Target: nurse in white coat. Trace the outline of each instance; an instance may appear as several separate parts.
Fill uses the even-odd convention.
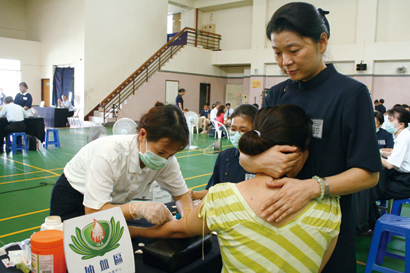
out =
[[[135,202],[131,200],[146,198],[151,184],[156,181],[172,195],[180,214],[184,215],[184,209],[193,207],[191,198],[181,173],[179,165],[174,155],[188,144],[189,138],[189,133],[184,116],[175,105],[155,106],[147,113],[141,117],[137,127],[138,135],[114,135],[94,140],[82,148],[64,168],[64,172],[55,184],[51,196],[50,215],[58,215],[64,220],[117,206],[122,209],[126,220],[146,218],[152,224],[159,224],[172,219],[171,213],[162,203],[150,202]]]

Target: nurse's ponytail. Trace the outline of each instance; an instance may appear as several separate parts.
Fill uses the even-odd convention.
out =
[[[330,13],[321,9],[317,9],[312,5],[308,3],[298,2],[295,2],[286,4],[278,9],[273,15],[266,29],[266,34],[269,40],[271,40],[271,33],[280,33],[283,31],[289,31],[294,32],[303,37],[308,37],[319,43],[322,33],[326,33],[327,37],[330,38],[330,27],[326,15]]]
[[[139,120],[137,129],[138,133],[143,127],[147,133],[147,140],[156,142],[163,138],[169,138],[171,142],[179,144],[181,150],[187,146],[189,142],[189,132],[186,121],[185,117],[181,111],[174,105],[161,105],[161,103],[148,110],[150,111],[143,115]]]
[[[240,152],[249,155],[257,155],[262,153],[275,145],[287,145],[299,147],[302,152],[308,148],[312,135],[312,122],[303,109],[294,105],[287,104],[279,106],[271,106],[264,108],[258,112],[252,126],[252,130],[246,133],[240,138],[239,145]]]

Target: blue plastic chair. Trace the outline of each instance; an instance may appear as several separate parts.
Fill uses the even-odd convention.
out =
[[[375,228],[365,269],[365,273],[370,273],[373,269],[382,272],[400,272],[382,266],[384,256],[387,256],[406,261],[405,262],[405,272],[410,272],[410,218],[395,215],[391,214],[385,214],[377,220]],[[405,236],[405,257],[395,254],[387,252],[387,248],[388,240],[390,233],[399,234]]]
[[[54,128],[48,128],[46,129],[45,142],[45,148],[48,148],[48,145],[54,144],[56,147],[60,148],[60,143],[59,138],[58,129]],[[50,133],[53,133],[53,140],[49,140],[49,137]]]
[[[380,205],[378,205],[378,209],[381,210],[381,215],[383,215],[387,213],[390,213],[392,207],[391,202],[391,200],[377,200],[377,203],[378,201]]]
[[[6,147],[6,151],[12,150],[13,151],[13,155],[16,154],[17,151],[21,151],[26,150],[27,154],[29,152],[28,145],[28,143],[26,133],[22,132],[17,132],[9,134],[8,134],[7,138]],[[24,141],[24,146],[23,144]],[[12,137],[12,141],[11,139]]]
[[[394,200],[392,209],[391,214],[397,215],[400,216],[403,204],[410,204],[410,199],[396,199],[398,200]]]

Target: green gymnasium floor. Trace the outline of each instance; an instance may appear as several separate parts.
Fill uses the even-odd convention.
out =
[[[38,231],[45,218],[49,213],[49,201],[53,184],[61,174],[65,165],[87,142],[87,136],[88,128],[72,128],[70,129],[59,129],[61,148],[50,146],[42,151],[30,151],[28,155],[19,152],[15,155],[4,153],[0,155],[0,242],[0,248],[4,244],[21,241],[30,237],[32,233]],[[213,170],[213,166],[217,156],[209,150],[206,154],[198,149],[196,150],[183,150],[176,155],[183,175],[189,188],[199,190],[204,189]],[[370,246],[371,238],[357,237],[357,272],[364,272],[367,255]],[[201,134],[195,135],[194,139],[199,147],[204,149],[213,143],[213,138]],[[384,265],[404,272],[404,261],[386,258]],[[404,241],[397,239],[393,239],[389,246],[403,255],[404,251]],[[232,147],[227,140],[223,139],[223,150]]]

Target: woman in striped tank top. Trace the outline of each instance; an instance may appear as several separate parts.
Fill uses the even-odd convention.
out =
[[[268,222],[266,217],[262,217],[261,205],[281,188],[267,188],[266,182],[273,179],[263,174],[257,174],[255,178],[237,184],[229,183],[223,183],[210,188],[209,192],[200,205],[191,212],[185,215],[181,220],[168,222],[162,225],[149,228],[130,227],[131,237],[170,238],[184,238],[216,231],[220,245],[223,262],[222,272],[320,272],[330,257],[336,244],[340,228],[341,216],[339,201],[338,197],[325,197],[326,191],[324,182],[318,177],[318,182],[323,190],[320,198],[313,200],[299,210],[292,213],[279,222]],[[300,171],[309,155],[308,148],[312,135],[312,122],[303,109],[294,105],[287,104],[279,106],[270,106],[259,111],[253,123],[252,131],[245,133],[239,141],[239,148],[241,152],[249,155],[257,155],[276,145],[289,145],[297,147],[302,155],[302,159],[285,175],[292,178],[296,176]]]

